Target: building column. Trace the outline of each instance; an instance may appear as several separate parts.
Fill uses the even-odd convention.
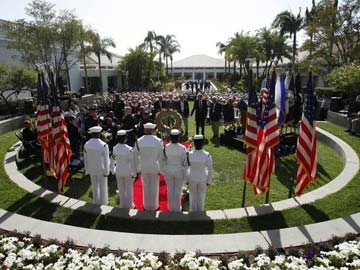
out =
[[[217,72],[214,72],[214,79],[217,79]]]
[[[104,94],[106,91],[107,93],[108,85],[108,77],[107,73],[103,72],[102,73],[102,85]]]
[[[201,80],[205,80],[206,78],[206,72],[203,72],[203,79]]]
[[[195,72],[192,72],[192,80],[195,80]]]

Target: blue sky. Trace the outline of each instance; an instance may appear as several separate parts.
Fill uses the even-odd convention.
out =
[[[84,24],[90,25],[104,37],[113,37],[117,45],[112,51],[123,55],[128,49],[140,44],[143,40],[148,30],[154,30],[159,34],[174,34],[181,45],[181,52],[173,56],[175,61],[194,54],[206,54],[214,57],[218,57],[216,45],[217,41],[225,42],[236,32],[241,30],[253,32],[258,29],[265,26],[269,27],[277,14],[284,10],[290,9],[296,14],[301,6],[303,14],[307,5],[311,7],[311,0],[191,0],[183,0],[177,1],[166,0],[50,0],[56,5],[55,9],[74,9],[79,18],[83,20]],[[24,9],[30,1],[26,0],[0,0],[0,19],[10,20],[26,18]],[[304,35],[300,34],[300,42]]]

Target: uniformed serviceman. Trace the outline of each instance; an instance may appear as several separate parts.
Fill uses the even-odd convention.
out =
[[[190,211],[203,211],[204,209],[206,186],[212,182],[212,159],[209,153],[202,149],[204,140],[202,135],[194,135],[193,139],[195,150],[191,151],[188,157],[188,163],[189,168],[188,173],[189,191],[190,203]]]
[[[99,204],[108,205],[108,178],[110,166],[109,161],[109,149],[107,144],[100,139],[100,136],[102,129],[100,126],[95,126],[88,129],[92,137],[90,140],[88,140],[84,146],[84,159],[85,175],[89,174],[91,179],[92,187],[93,198],[95,203]]]
[[[141,172],[142,179],[143,195],[143,201],[145,210],[153,211],[158,210],[159,206],[159,176],[162,171],[162,153],[163,149],[162,142],[160,139],[153,135],[156,125],[149,122],[144,125],[144,135],[138,139],[135,145],[134,149],[135,153],[135,157],[139,158],[138,172]]]
[[[171,143],[167,144],[163,149],[164,170],[167,187],[167,191],[168,207],[169,211],[181,211],[181,200],[182,188],[185,180],[185,176],[187,167],[187,163],[186,148],[177,141],[181,132],[177,129],[172,129],[170,133]]]
[[[133,183],[136,177],[136,162],[134,153],[133,148],[126,144],[126,130],[119,130],[117,133],[117,138],[118,142],[113,149],[111,160],[111,172],[116,175],[117,182],[117,186],[119,191],[120,203],[120,207],[123,208],[131,209],[135,207],[133,200]]]

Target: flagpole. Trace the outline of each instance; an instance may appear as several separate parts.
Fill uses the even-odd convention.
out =
[[[246,59],[246,63],[245,63],[247,66],[249,71],[248,78],[248,91],[255,91],[254,86],[254,81],[253,76],[252,65],[250,65],[250,59]],[[243,188],[242,201],[241,207],[244,208],[246,204],[246,195],[247,185],[247,181],[244,180]],[[246,145],[244,142],[243,146],[246,151]],[[246,131],[246,129],[244,133],[245,135]],[[243,128],[245,128],[244,126]],[[246,164],[245,165],[246,167]]]
[[[269,187],[266,193],[265,200],[265,204],[268,204],[270,199],[270,178],[271,178],[269,174]]]
[[[42,108],[39,106],[43,105],[45,98],[42,86],[44,82],[42,80],[42,71],[40,67],[40,65],[37,65],[38,78],[37,85],[37,95],[38,93],[37,102],[37,108]],[[45,188],[47,188],[48,178],[47,180],[46,166],[44,160],[44,147],[42,143],[41,146],[41,160],[43,179],[44,183],[43,183]]]
[[[291,177],[290,180],[289,189],[288,198],[291,198],[292,196],[294,183],[295,177]]]
[[[244,181],[243,191],[242,198],[242,203],[241,207],[244,208],[245,206],[246,196],[247,182],[248,181]]]

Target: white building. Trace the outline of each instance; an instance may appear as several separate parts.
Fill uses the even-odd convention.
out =
[[[116,68],[120,59],[118,55],[113,54],[111,62],[106,56],[101,56],[102,78],[102,83],[104,91],[111,89],[121,89],[123,86],[124,79],[120,72]],[[0,19],[0,63],[5,63],[7,64],[26,67],[21,61],[21,55],[19,51],[13,49],[9,49],[8,46],[9,40],[5,34],[1,29],[1,25],[7,21]],[[86,61],[88,70],[89,84],[89,92],[92,93],[100,92],[100,81],[97,58],[94,54],[87,56]],[[73,92],[79,92],[81,87],[85,87],[85,75],[83,63],[78,61],[70,67],[69,73],[71,86]],[[64,69],[62,77],[66,78]],[[35,67],[27,67],[31,68]]]
[[[102,82],[103,87],[104,91],[111,90],[121,89],[124,87],[125,77],[117,68],[117,67],[121,59],[120,55],[112,54],[111,60],[104,55],[101,55],[100,62],[101,62]],[[100,86],[100,74],[97,56],[93,53],[85,58],[87,71],[89,88],[89,93],[94,93],[99,92]],[[81,72],[80,73],[82,80],[82,85],[85,85],[85,70],[84,63],[81,63],[80,68]]]
[[[215,58],[205,55],[195,55],[188,57],[173,63],[173,73],[175,78],[180,76],[186,78],[184,79],[202,80],[221,79],[224,75],[225,67],[225,63],[224,59]]]

